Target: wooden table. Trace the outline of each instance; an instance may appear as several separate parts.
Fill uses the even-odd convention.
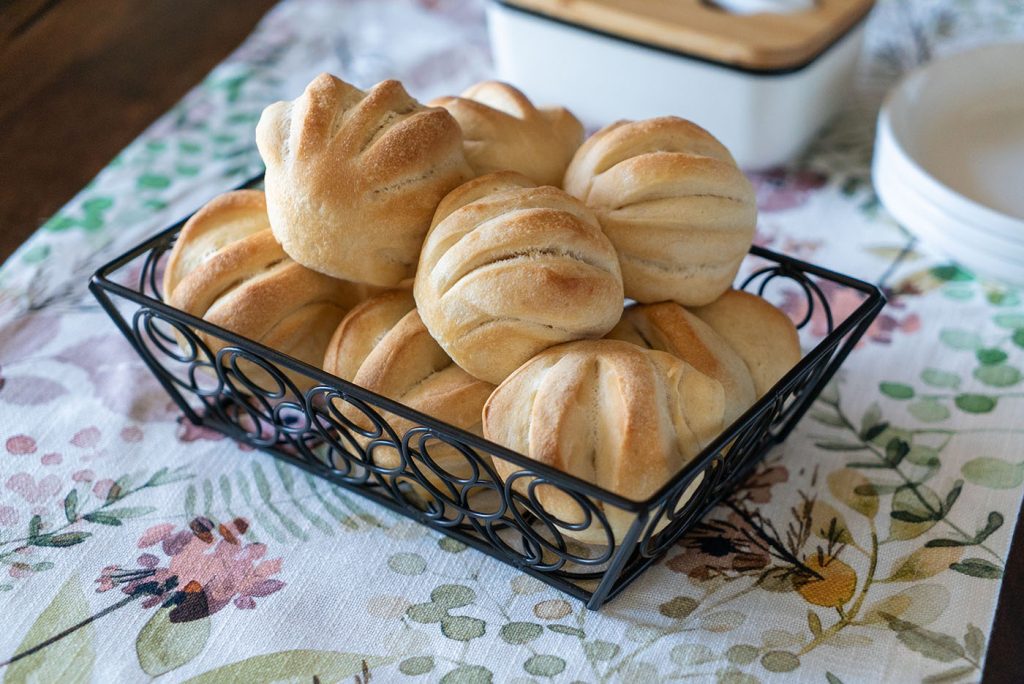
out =
[[[150,123],[169,108],[243,40],[275,0],[0,0],[0,161],[0,262],[78,191]],[[1017,526],[990,645],[984,681],[995,684],[1024,682],[1024,528]]]

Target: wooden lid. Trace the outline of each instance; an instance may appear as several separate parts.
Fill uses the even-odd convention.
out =
[[[703,0],[526,0],[499,0],[503,4],[536,13],[571,24],[656,47],[745,69],[767,71],[796,69],[808,64],[861,20],[871,9],[875,0],[817,0],[817,6],[812,10],[790,14],[766,14],[740,15],[728,13]]]

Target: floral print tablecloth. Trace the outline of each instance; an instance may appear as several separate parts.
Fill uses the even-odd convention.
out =
[[[852,104],[800,162],[754,176],[761,208],[759,243],[883,284],[892,301],[800,426],[739,491],[624,594],[597,613],[498,562],[352,495],[186,422],[86,292],[86,278],[102,262],[259,170],[252,129],[267,102],[296,95],[314,74],[327,69],[364,85],[398,75],[421,98],[457,91],[490,71],[482,2],[478,0],[286,0],[227,61],[125,151],[0,268],[0,674],[5,682],[181,680],[215,681],[624,681],[819,682],[978,680],[1024,483],[1024,310],[1021,291],[977,279],[910,238],[878,205],[867,174],[874,115],[883,94],[899,75],[923,60],[987,41],[1024,37],[1024,6],[1018,0],[883,0],[870,18],[867,51]],[[832,307],[844,312],[857,304],[835,292]]]

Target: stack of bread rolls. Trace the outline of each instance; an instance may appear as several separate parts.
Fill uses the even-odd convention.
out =
[[[461,94],[420,105],[394,80],[364,91],[323,73],[296,100],[267,106],[256,129],[257,143],[266,166],[265,191],[239,191],[216,198],[189,221],[174,247],[165,276],[164,292],[172,304],[390,398],[631,499],[642,500],[657,491],[780,380],[801,359],[797,332],[787,316],[759,297],[730,289],[755,232],[756,204],[752,187],[724,147],[701,127],[676,117],[613,123],[584,141],[580,122],[564,108],[538,108],[513,86],[495,82],[478,83]],[[608,528],[589,518],[574,499],[547,485],[537,501],[578,540],[601,545],[623,534],[633,517],[605,509]],[[467,477],[467,457],[449,444],[413,466],[439,487]],[[494,470],[518,490],[529,485],[515,464],[495,461]],[[372,456],[377,466],[400,468],[401,456],[396,450]],[[414,423],[385,415],[400,438]],[[372,433],[367,417],[348,408],[352,423]]]

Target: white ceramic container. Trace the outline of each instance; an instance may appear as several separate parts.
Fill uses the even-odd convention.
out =
[[[555,103],[569,107],[589,126],[601,126],[619,119],[640,119],[664,115],[678,115],[700,124],[723,142],[743,168],[760,169],[780,165],[800,153],[831,116],[842,106],[861,50],[863,35],[862,20],[811,60],[793,67],[766,70],[746,68],[690,56],[564,22],[494,0],[487,6],[491,39],[498,77],[516,85],[537,103]]]

